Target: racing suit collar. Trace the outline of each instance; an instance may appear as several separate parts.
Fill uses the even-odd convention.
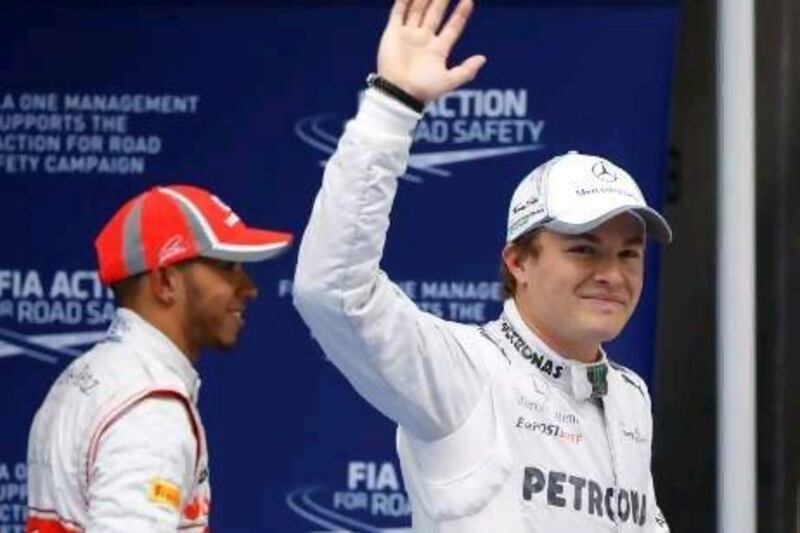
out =
[[[604,349],[600,349],[600,360],[593,363],[585,363],[563,357],[541,340],[524,322],[512,298],[510,298],[505,301],[503,314],[499,320],[503,340],[511,346],[513,353],[509,355],[513,366],[538,373],[578,399],[582,400],[603,397],[608,391],[608,362]]]
[[[198,373],[189,360],[168,337],[134,311],[126,308],[117,308],[115,317],[108,330],[107,338],[117,340],[130,340],[138,348],[138,352],[144,356],[152,358],[166,366],[180,378],[190,392],[192,401],[197,402],[201,382]]]

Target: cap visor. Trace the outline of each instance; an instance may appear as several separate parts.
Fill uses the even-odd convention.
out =
[[[632,212],[641,217],[644,221],[647,234],[662,243],[666,244],[671,242],[672,238],[672,231],[669,225],[666,221],[658,212],[651,208],[646,206],[622,206],[607,212],[602,215],[584,223],[569,223],[557,220],[553,220],[544,225],[548,228],[559,233],[572,234],[579,234],[588,232],[594,229],[615,217],[626,212]]]
[[[645,221],[647,233],[656,240],[664,244],[668,244],[672,241],[673,235],[671,228],[667,221],[662,217],[660,213],[649,207],[633,209],[633,211],[640,215]]]
[[[211,249],[202,252],[201,256],[222,260],[240,262],[256,262],[274,258],[288,249],[294,237],[289,233],[249,228],[245,227],[236,235],[235,239],[228,242],[219,242]]]

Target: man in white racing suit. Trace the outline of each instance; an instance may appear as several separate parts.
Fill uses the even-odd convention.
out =
[[[641,292],[646,234],[668,242],[672,233],[665,220],[645,203],[636,182],[622,169],[603,158],[570,152],[542,164],[521,181],[510,202],[506,245],[502,253],[505,302],[501,317],[481,327],[450,322],[421,311],[379,268],[398,178],[405,172],[413,130],[426,104],[472,79],[486,59],[476,55],[449,70],[445,63],[471,12],[471,0],[461,0],[443,24],[447,0],[397,0],[379,47],[377,76],[372,76],[356,117],[349,122],[335,154],[330,160],[301,245],[294,285],[294,303],[325,352],[363,397],[398,424],[397,447],[416,531],[451,533],[495,533],[614,531],[669,531],[657,505],[650,469],[652,433],[651,403],[645,384],[633,372],[611,362],[600,345],[619,334],[637,304]]]
[[[111,287],[119,308],[105,339],[69,365],[52,386],[31,427],[28,451],[28,533],[208,531],[211,500],[206,437],[197,407],[200,380],[194,366],[204,348],[231,349],[243,325],[245,308],[258,292],[240,263],[271,258],[290,245],[290,234],[247,227],[230,208],[209,192],[193,186],[179,185],[153,188],[126,202],[108,222],[95,241],[101,281]]]

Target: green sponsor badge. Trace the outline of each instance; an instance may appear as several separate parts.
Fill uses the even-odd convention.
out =
[[[599,398],[607,394],[608,390],[608,384],[607,379],[608,369],[607,364],[603,363],[597,365],[591,366],[586,369],[588,381],[591,383],[592,389],[590,397],[593,398]]]

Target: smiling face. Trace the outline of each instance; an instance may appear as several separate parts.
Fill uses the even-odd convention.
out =
[[[515,302],[525,322],[552,348],[564,356],[588,362],[597,360],[600,343],[613,339],[620,333],[637,305],[642,288],[645,232],[643,223],[632,214],[621,214],[589,232],[578,235],[559,234],[548,230],[540,230],[535,242],[537,253],[532,254],[509,245],[502,254],[507,267],[516,282]]]
[[[257,296],[257,289],[243,268],[241,264],[211,259],[200,258],[187,263],[183,270],[185,293],[183,320],[183,328],[188,351],[195,354],[206,348],[225,350],[232,348],[244,323],[244,314],[247,304]]]

